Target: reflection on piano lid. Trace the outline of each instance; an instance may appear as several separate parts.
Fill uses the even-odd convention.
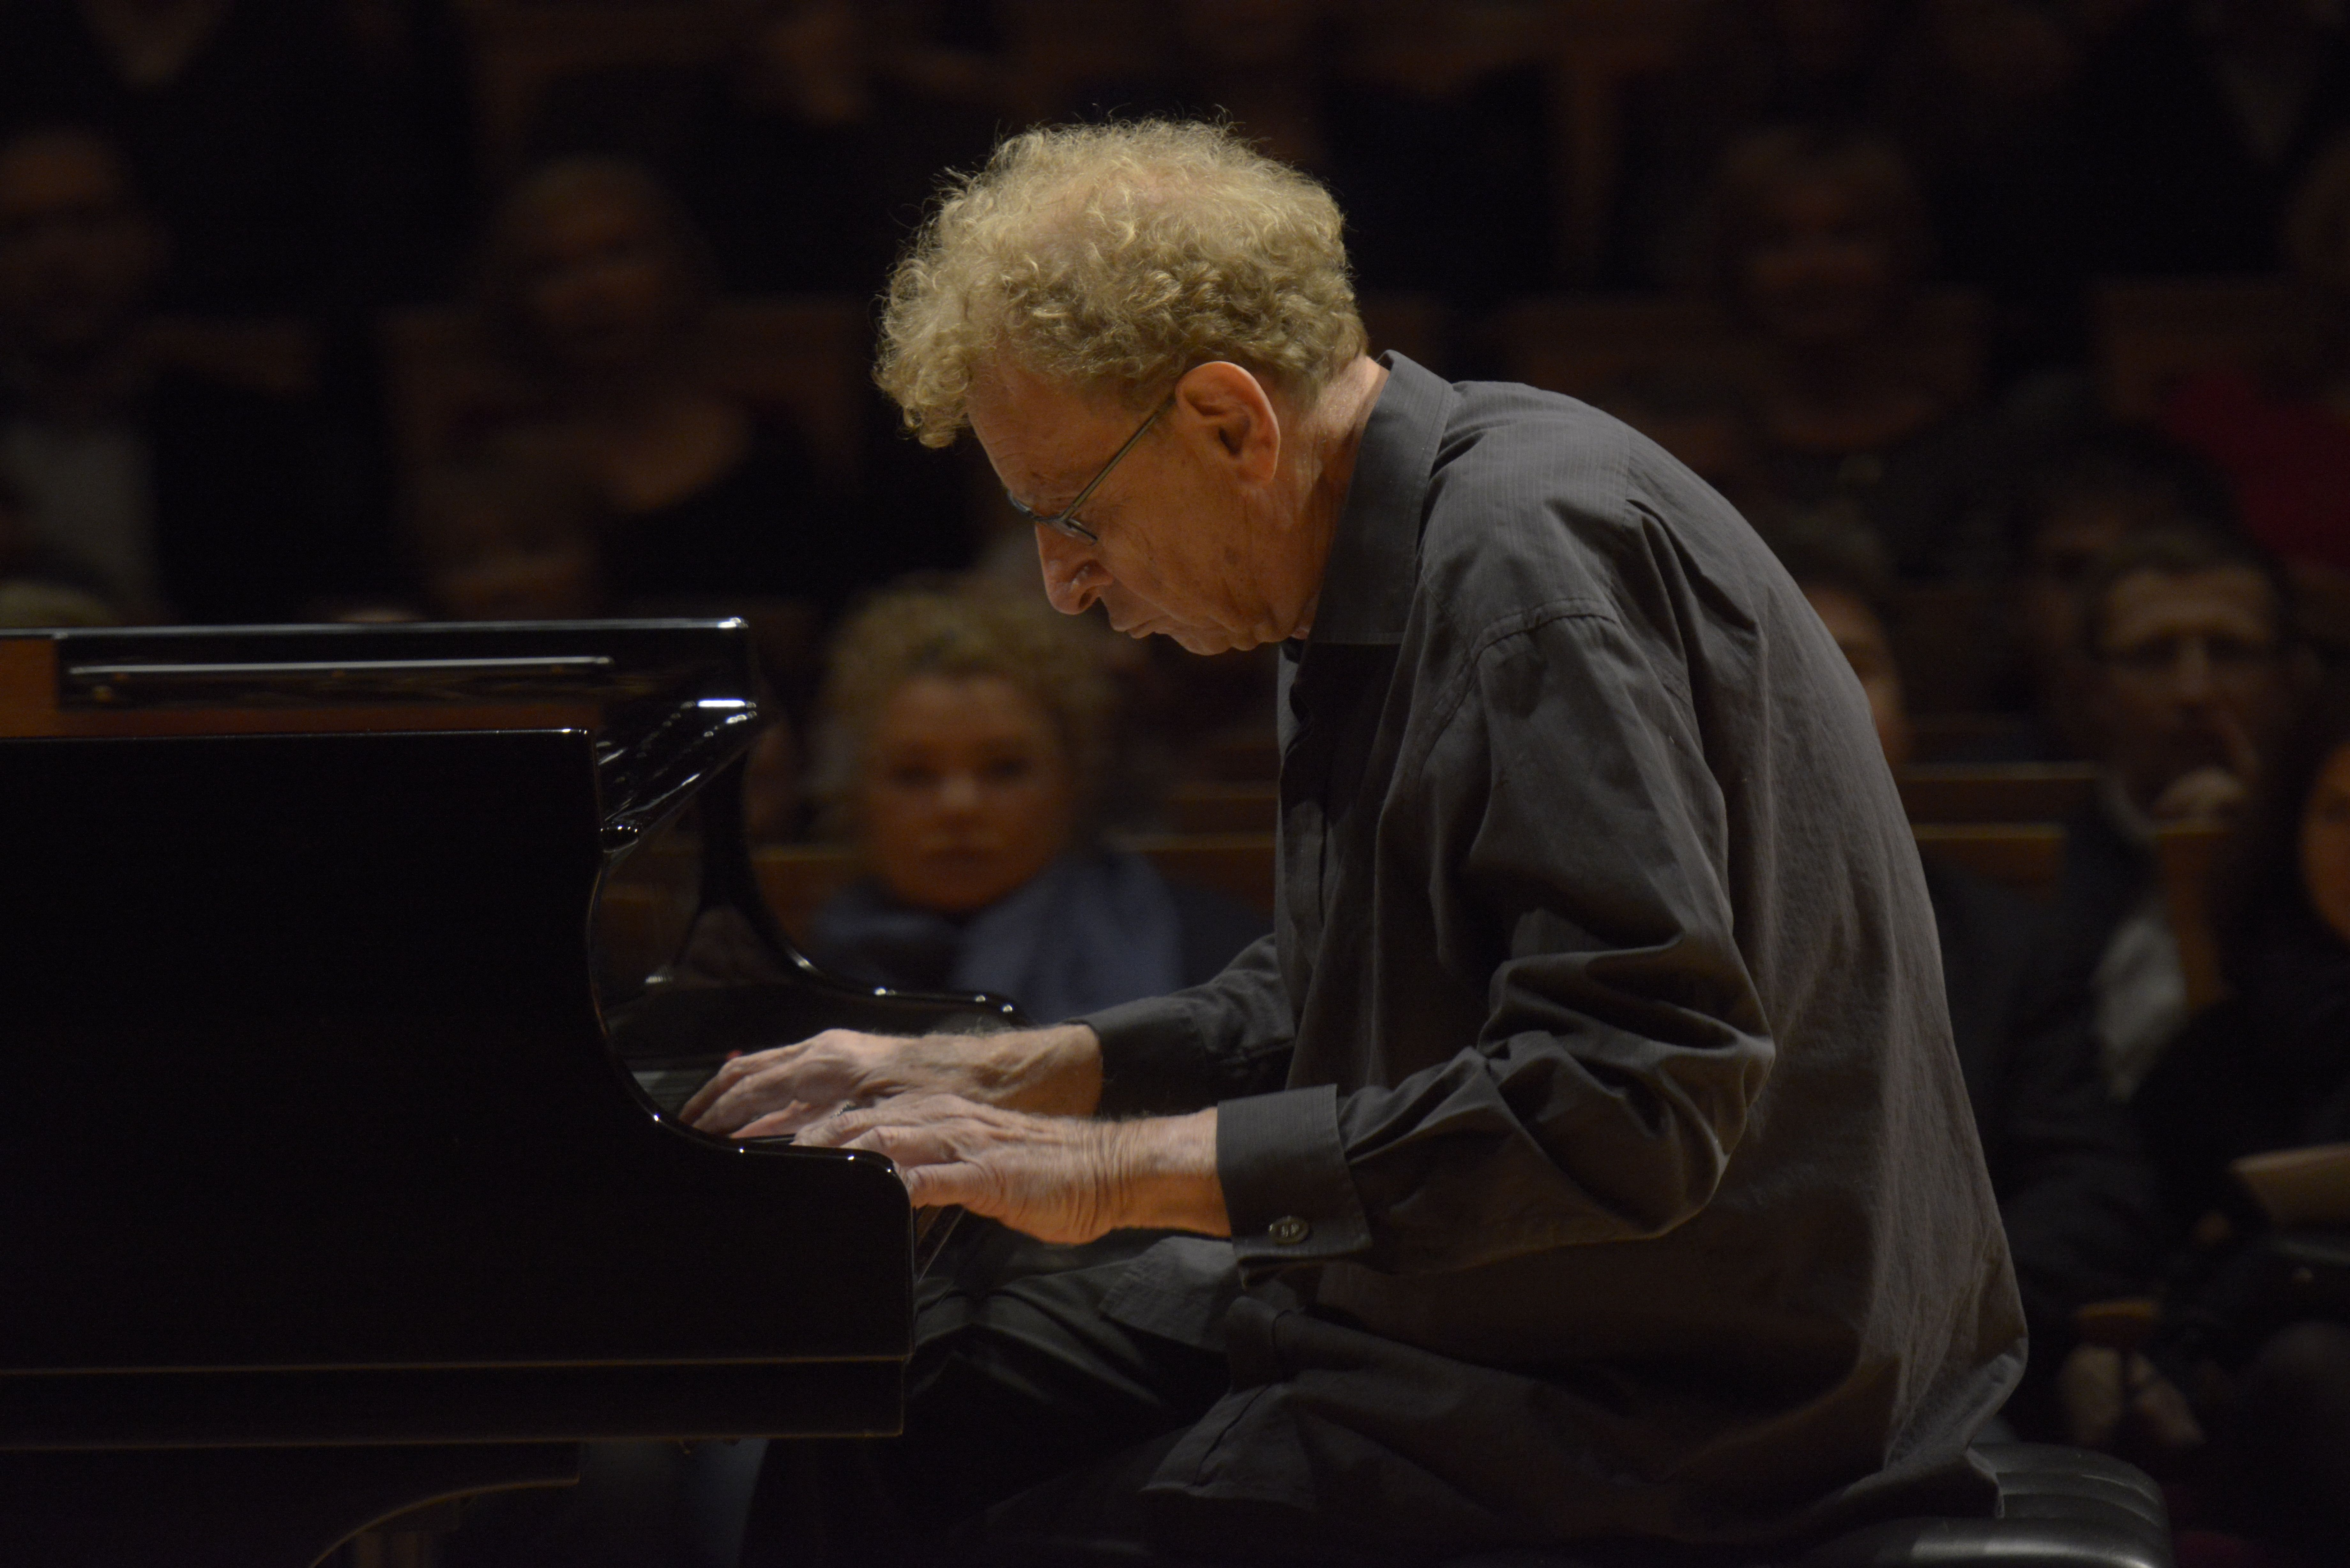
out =
[[[762,722],[746,628],[740,622],[666,622],[78,631],[0,637],[0,810],[11,876],[0,989],[9,999],[9,1095],[0,1101],[0,1244],[13,1283],[0,1297],[0,1449],[101,1450],[877,1432],[895,1429],[909,1340],[914,1219],[888,1162],[869,1154],[728,1142],[678,1125],[670,1113],[725,1056],[838,1026],[910,1032],[1016,1024],[1014,1009],[994,998],[910,996],[834,980],[791,950],[759,898],[741,836],[739,763]]]

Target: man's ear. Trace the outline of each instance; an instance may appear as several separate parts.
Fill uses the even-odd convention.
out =
[[[1277,472],[1281,443],[1280,420],[1268,392],[1253,374],[1233,362],[1213,361],[1193,368],[1178,381],[1170,420],[1201,444],[1210,461],[1225,465],[1245,483],[1260,486],[1271,483]]]

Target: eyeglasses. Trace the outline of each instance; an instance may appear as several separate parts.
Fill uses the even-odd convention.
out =
[[[1026,522],[1038,526],[1046,527],[1086,545],[1098,545],[1100,537],[1076,519],[1074,515],[1173,401],[1172,393],[1151,411],[1066,507],[1053,515],[1041,514],[1006,491],[1006,498],[1013,510]]]

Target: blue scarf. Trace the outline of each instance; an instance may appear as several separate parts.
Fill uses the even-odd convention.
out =
[[[1037,1023],[1058,1022],[1117,1004],[1170,992],[1182,983],[1180,926],[1176,904],[1165,882],[1146,859],[1129,853],[1095,852],[1066,854],[1019,888],[980,911],[951,917],[902,904],[876,879],[860,881],[826,903],[812,921],[812,958],[858,981],[910,989],[986,992],[1013,1000]]]

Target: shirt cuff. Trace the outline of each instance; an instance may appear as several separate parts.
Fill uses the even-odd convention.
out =
[[[1098,1039],[1104,1084],[1096,1115],[1108,1118],[1187,1112],[1202,1108],[1205,1099],[1198,1091],[1199,1064],[1205,1055],[1205,1043],[1186,1003],[1163,996],[1130,1002],[1071,1020],[1093,1030]]]
[[[1236,1260],[1245,1275],[1290,1266],[1324,1263],[1361,1254],[1370,1246],[1369,1228],[1345,1158],[1336,1116],[1336,1086],[1322,1085],[1225,1101],[1218,1107],[1217,1161]]]

